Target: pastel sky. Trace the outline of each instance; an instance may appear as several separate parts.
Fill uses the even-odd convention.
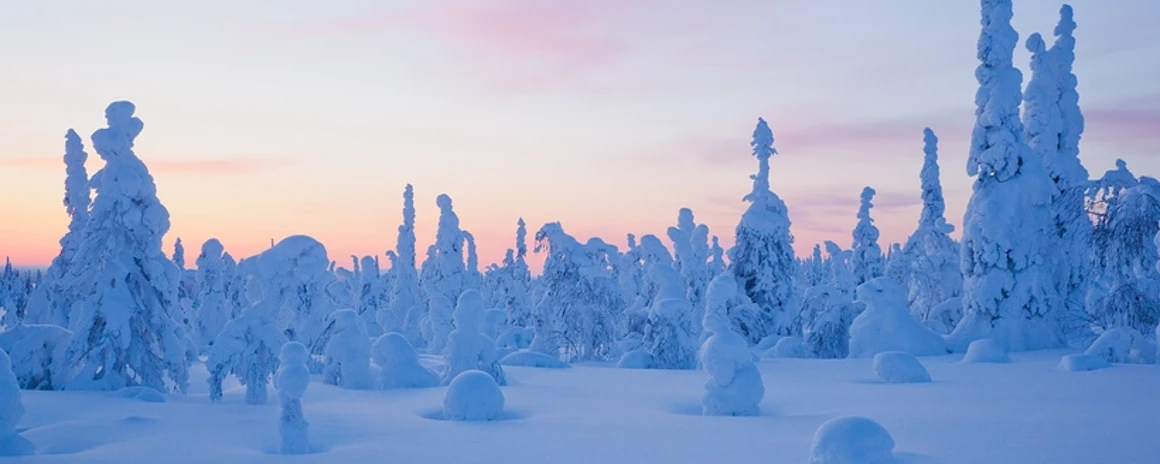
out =
[[[0,252],[22,265],[45,265],[55,255],[67,222],[63,207],[63,135],[71,126],[85,137],[103,124],[103,108],[112,100],[131,99],[146,126],[135,148],[152,172],[174,223],[165,245],[181,236],[191,262],[203,240],[217,236],[235,256],[249,256],[288,234],[308,233],[325,243],[332,258],[347,264],[350,254],[380,254],[394,246],[404,184],[415,184],[420,251],[434,239],[436,194],[451,194],[463,226],[478,237],[482,263],[495,262],[511,244],[517,216],[533,227],[555,220],[581,239],[596,235],[623,246],[625,232],[661,235],[686,205],[728,246],[756,165],[747,145],[757,116],[769,120],[780,154],[772,160],[772,188],[787,201],[800,255],[823,239],[849,246],[860,190],[869,184],[879,191],[874,214],[886,244],[904,240],[917,221],[923,126],[939,133],[949,221],[959,224],[971,188],[964,163],[974,109],[978,0],[807,1],[781,0],[380,0],[30,1],[0,0]],[[1160,173],[1160,28],[1160,3],[1153,0],[1075,0],[1081,101],[1088,123],[1082,144],[1083,162],[1096,177],[1122,157],[1137,174]],[[1049,37],[1058,17],[1059,1],[1016,0],[1014,23],[1022,38],[1037,30]],[[1026,70],[1027,53],[1020,47],[1015,61]],[[90,149],[90,174],[102,164]]]

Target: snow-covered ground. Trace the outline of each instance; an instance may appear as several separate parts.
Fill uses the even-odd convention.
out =
[[[882,424],[892,434],[899,463],[1151,463],[1160,455],[1160,394],[1160,368],[1154,365],[1119,365],[1091,372],[1062,372],[1056,367],[1065,351],[1014,353],[1010,364],[960,364],[961,355],[920,358],[934,380],[927,384],[887,384],[877,380],[869,359],[767,359],[758,363],[767,389],[760,417],[709,417],[700,415],[705,372],[622,369],[591,365],[558,370],[507,366],[506,418],[493,422],[461,422],[440,419],[445,387],[380,391],[343,390],[314,379],[303,399],[313,454],[302,456],[277,455],[279,408],[276,399],[264,406],[245,405],[244,388],[228,385],[222,404],[209,403],[203,365],[194,365],[190,395],[168,395],[165,404],[122,398],[108,392],[24,391],[25,415],[17,430],[36,445],[38,455],[0,462],[63,463],[301,462],[486,463],[713,463],[717,462],[806,463],[814,431],[826,420],[843,415],[865,416]],[[438,364],[438,358],[423,357],[424,364]]]

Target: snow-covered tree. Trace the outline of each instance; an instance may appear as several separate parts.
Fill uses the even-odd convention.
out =
[[[849,328],[853,320],[862,311],[862,303],[854,301],[850,295],[830,285],[823,284],[811,287],[806,290],[802,302],[802,310],[801,314],[804,345],[806,352],[810,357],[823,358],[845,358],[848,354]]]
[[[306,346],[298,342],[289,342],[282,346],[280,353],[280,366],[276,374],[274,384],[278,391],[281,404],[281,414],[279,426],[281,441],[280,451],[284,454],[305,454],[309,451],[308,432],[309,423],[304,418],[301,401],[310,381],[310,372],[306,364],[310,355]]]
[[[403,335],[392,332],[383,335],[374,342],[371,353],[372,359],[379,368],[378,375],[375,380],[375,387],[380,390],[400,388],[424,388],[438,386],[441,382],[436,375],[420,364],[417,353]]]
[[[227,298],[226,287],[233,276],[225,274],[224,248],[218,239],[210,238],[202,245],[201,252],[196,261],[197,267],[197,293],[194,299],[194,311],[196,315],[195,335],[200,346],[208,347],[221,331],[224,326],[234,315],[235,309]]]
[[[381,322],[377,321],[379,312],[388,308],[388,300],[387,289],[383,286],[385,282],[379,267],[377,259],[371,256],[363,256],[361,260],[358,277],[358,301],[355,307],[356,311],[363,320],[369,335],[375,337],[382,334],[384,330],[394,331],[398,325],[394,317],[388,319]],[[386,324],[390,327],[382,328],[382,324]],[[394,312],[388,315],[395,316]]]
[[[465,274],[464,277],[464,288],[480,289],[482,285],[482,275],[479,270],[478,255],[474,236],[469,231],[463,230],[462,232],[466,248]]]
[[[691,303],[686,295],[686,288],[679,274],[668,263],[658,262],[651,265],[647,276],[650,288],[654,289],[643,336],[643,348],[650,355],[655,368],[666,369],[695,369],[697,362],[697,351],[700,330],[694,331],[692,317],[701,312],[694,311]]]
[[[288,340],[301,342],[317,354],[321,354],[324,346],[320,338],[328,317],[335,309],[327,290],[335,280],[334,274],[328,269],[330,261],[324,246],[312,237],[300,235],[284,238],[273,247],[239,263],[239,273],[256,276],[262,280],[265,298],[276,301],[279,307],[278,318],[278,328],[284,332]]]
[[[173,261],[181,271],[186,271],[185,262],[185,251],[182,239],[178,237],[175,242],[174,247],[172,258]]]
[[[693,305],[693,313],[690,317],[690,321],[700,321],[703,308],[704,294],[711,278],[708,260],[711,252],[709,244],[708,228],[705,224],[696,225],[692,210],[688,208],[680,208],[678,216],[678,223],[676,227],[669,227],[666,234],[673,243],[675,258],[674,268],[678,271],[685,284],[687,301]],[[694,327],[699,334],[701,329]]]
[[[857,215],[858,221],[853,232],[853,239],[851,263],[854,273],[855,285],[860,285],[869,280],[883,275],[884,267],[884,261],[881,249],[877,242],[879,235],[879,231],[870,215],[870,211],[873,206],[872,201],[876,191],[868,186],[863,189],[860,197],[861,201]]]
[[[1013,66],[1012,58],[1018,35],[1010,24],[1012,13],[1011,0],[982,0],[982,30],[978,45],[979,65],[975,73],[980,86],[976,97],[977,109],[966,173],[976,178],[965,216],[961,260],[964,277],[964,318],[949,337],[955,350],[964,349],[972,340],[991,337],[1011,351],[1061,347],[1066,342],[1063,312],[1053,279],[1052,269],[1056,234],[1050,206],[1054,188],[1041,160],[1023,141],[1023,128],[1019,116],[1022,74]]]
[[[188,341],[183,329],[173,316],[181,315],[177,298],[180,271],[162,252],[162,238],[169,228],[169,213],[157,198],[156,186],[145,165],[132,150],[134,140],[144,127],[142,121],[134,116],[135,108],[132,103],[121,101],[110,104],[105,112],[108,127],[97,130],[92,136],[93,146],[106,164],[93,177],[91,182],[97,193],[83,239],[70,267],[77,275],[75,294],[88,296],[74,306],[69,324],[76,336],[68,351],[71,364],[77,369],[68,389],[116,389],[136,385],[166,390],[166,377],[177,391],[184,391],[188,382]]]
[[[222,384],[227,375],[234,375],[240,384],[246,387],[245,403],[250,404],[265,404],[267,400],[267,386],[278,365],[277,352],[287,342],[286,337],[277,327],[279,304],[277,300],[265,295],[260,278],[252,277],[246,283],[247,300],[251,303],[240,316],[227,322],[215,339],[208,353],[206,367],[210,375],[208,380],[211,401],[220,401],[222,397]]]
[[[22,402],[22,393],[13,370],[12,362],[8,354],[4,350],[0,350],[0,456],[20,456],[34,454],[35,448],[33,444],[17,434],[16,427],[25,412]]]
[[[726,270],[726,265],[724,259],[725,250],[719,245],[719,240],[717,236],[712,236],[711,241],[710,253],[711,257],[708,265],[710,274],[714,276],[719,275]]]
[[[458,299],[454,315],[455,328],[449,336],[445,353],[446,367],[442,381],[443,385],[449,385],[454,378],[465,371],[477,370],[490,374],[498,385],[503,386],[507,384],[504,372],[498,361],[494,341],[482,334],[484,311],[482,297],[476,289],[467,289]]]
[[[834,242],[825,240],[824,245],[828,256],[826,262],[825,266],[829,284],[852,300],[854,298],[856,286],[854,282],[854,277],[852,267],[850,263],[852,254],[851,250],[844,250]]]
[[[25,389],[53,390],[62,388],[62,381],[68,381],[58,374],[68,374],[68,360],[66,351],[72,340],[73,334],[66,329],[52,324],[21,324],[10,327],[0,333],[0,349],[10,354],[20,388]]]
[[[70,218],[67,232],[60,240],[61,251],[53,260],[45,275],[41,284],[37,286],[30,299],[27,311],[27,321],[35,323],[44,323],[53,324],[63,327],[69,327],[69,317],[73,303],[81,297],[72,283],[73,273],[70,266],[80,246],[89,217],[90,193],[89,180],[85,165],[88,156],[79,135],[70,128],[66,135],[65,152],[63,159],[66,166],[65,192],[63,203]]]
[[[764,395],[764,385],[745,338],[733,331],[727,308],[730,301],[735,299],[737,291],[735,280],[731,275],[723,274],[713,279],[707,289],[706,306],[702,323],[703,330],[710,335],[700,347],[699,360],[710,378],[705,385],[706,392],[702,398],[703,414],[708,415],[743,416],[759,414],[759,404]]]
[[[790,221],[785,203],[769,187],[769,158],[778,152],[773,148],[774,136],[766,122],[759,118],[751,144],[759,163],[758,173],[752,176],[754,189],[743,198],[750,203],[735,231],[735,244],[729,251],[729,269],[738,281],[745,295],[760,308],[760,317],[756,324],[742,324],[739,332],[754,344],[770,334],[785,335],[797,333],[795,288],[793,282],[796,264],[792,248],[793,238],[790,232]]]
[[[884,269],[884,276],[889,277],[901,285],[905,288],[909,287],[910,269],[912,265],[912,260],[904,251],[901,244],[897,243],[892,243],[886,257]]]
[[[1139,185],[1126,189],[1111,202],[1105,216],[1092,235],[1094,261],[1099,279],[1095,281],[1089,309],[1091,324],[1102,331],[1117,327],[1128,327],[1147,334],[1160,322],[1160,276],[1155,265],[1160,259],[1154,239],[1160,230],[1160,182],[1143,176]]]
[[[452,200],[448,195],[442,194],[437,197],[437,206],[441,209],[435,242],[422,266],[421,284],[427,296],[428,309],[424,326],[427,345],[433,352],[442,352],[447,342],[447,337],[453,329],[452,319],[455,303],[465,286],[466,271],[464,263],[463,248],[464,241],[458,217],[452,208]]]
[[[536,304],[532,323],[535,334],[531,350],[555,357],[563,355],[570,359],[606,359],[611,352],[615,325],[609,312],[623,306],[618,279],[606,268],[610,258],[607,248],[582,245],[564,231],[560,223],[547,223],[536,234],[536,251],[548,253],[540,280],[543,287],[542,297]]]
[[[327,340],[324,352],[325,358],[323,377],[325,382],[347,389],[370,389],[373,383],[370,367],[371,340],[364,320],[356,311],[349,309],[337,310],[329,316],[324,335]]]
[[[426,346],[420,328],[420,322],[425,314],[416,263],[415,232],[415,212],[412,186],[407,184],[404,191],[403,224],[399,226],[394,263],[391,270],[393,277],[393,285],[390,291],[390,313],[384,313],[375,317],[380,320],[380,325],[389,325],[389,321],[396,318],[402,322],[400,333],[414,346]]]
[[[963,289],[963,280],[960,259],[960,246],[949,235],[955,228],[945,220],[945,204],[939,176],[937,136],[927,127],[924,131],[924,162],[920,172],[923,206],[917,228],[907,241],[903,253],[909,260],[908,276],[903,287],[907,289],[909,307],[912,314],[930,328],[935,321],[942,328],[948,322],[952,328],[961,319],[961,309],[948,313],[933,313],[934,308],[947,300],[961,296]]]

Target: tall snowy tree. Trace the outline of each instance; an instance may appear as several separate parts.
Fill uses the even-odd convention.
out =
[[[53,260],[41,284],[37,286],[29,301],[27,318],[28,322],[53,324],[63,327],[68,327],[72,305],[79,297],[72,283],[73,273],[70,265],[80,245],[89,216],[88,208],[91,203],[89,181],[85,165],[88,156],[79,135],[70,128],[66,135],[65,153],[63,159],[66,166],[65,192],[63,203],[70,218],[68,231],[60,240],[61,251]]]
[[[790,232],[790,221],[785,203],[769,187],[769,159],[778,152],[773,148],[774,136],[766,122],[759,118],[752,140],[753,154],[758,159],[759,169],[753,177],[753,190],[742,199],[750,203],[735,231],[735,244],[729,251],[729,270],[737,280],[743,293],[760,308],[760,317],[756,325],[743,324],[738,331],[752,343],[756,343],[768,335],[787,335],[797,333],[795,287],[793,281],[796,264],[792,248],[793,238]]]
[[[469,288],[478,290],[482,285],[482,274],[479,270],[479,266],[477,250],[474,235],[464,229],[462,232],[466,248],[464,287],[465,289]]]
[[[873,225],[874,221],[869,214],[873,206],[872,201],[876,191],[868,186],[863,189],[860,197],[861,201],[857,215],[858,221],[853,232],[853,243],[852,247],[853,255],[851,261],[853,268],[855,280],[855,285],[860,285],[869,280],[882,276],[884,269],[884,258],[880,247],[877,242],[880,233],[877,227]]]
[[[978,45],[979,65],[975,73],[980,86],[976,97],[977,109],[966,173],[976,178],[965,217],[961,259],[964,278],[964,318],[950,335],[951,346],[959,351],[976,338],[993,338],[1012,352],[1065,346],[1065,329],[1051,267],[1056,235],[1051,209],[1054,187],[1040,159],[1023,141],[1023,128],[1019,116],[1022,75],[1013,65],[1012,58],[1018,35],[1011,25],[1012,9],[1011,0],[982,0],[982,30]]]
[[[547,252],[541,281],[544,288],[543,297],[536,303],[532,324],[535,334],[531,349],[554,357],[562,355],[569,359],[589,360],[607,358],[611,353],[614,331],[611,311],[623,305],[618,281],[605,264],[611,260],[609,250],[600,243],[583,245],[565,232],[560,223],[547,223],[536,234],[536,252]]]
[[[238,272],[252,276],[257,276],[261,279],[264,297],[277,303],[279,307],[278,328],[282,330],[288,340],[301,342],[312,350],[313,354],[321,354],[326,342],[320,338],[326,325],[326,319],[336,309],[326,290],[336,281],[334,273],[329,270],[330,260],[323,244],[311,237],[302,234],[283,238],[273,247],[255,256],[244,259],[239,265]]]
[[[424,324],[425,331],[424,335],[432,352],[442,352],[446,344],[448,336],[453,329],[452,317],[457,299],[465,287],[466,271],[463,252],[464,237],[459,226],[459,219],[452,207],[452,200],[448,195],[442,194],[437,197],[437,205],[440,209],[440,214],[435,243],[423,265],[421,284],[427,296],[428,304],[427,318]]]
[[[708,227],[703,224],[696,224],[692,210],[688,208],[680,208],[678,216],[678,226],[667,228],[667,235],[672,242],[675,255],[674,267],[678,272],[685,284],[687,300],[693,305],[694,314],[690,316],[690,326],[695,326],[695,321],[700,321],[705,291],[711,278],[709,272],[708,261],[710,257],[710,250],[708,240]]]
[[[209,347],[225,325],[233,316],[236,309],[230,306],[231,301],[227,300],[226,287],[233,276],[225,274],[226,267],[223,257],[224,248],[217,238],[210,238],[202,245],[201,252],[196,260],[198,289],[194,301],[194,313],[196,314],[195,335],[200,346]]]
[[[92,205],[90,220],[83,234],[84,239],[70,266],[79,274],[78,283],[90,290],[69,321],[76,336],[67,353],[77,371],[68,389],[118,389],[126,386],[141,385],[164,390],[167,383],[179,391],[184,391],[188,382],[187,340],[183,329],[173,317],[180,312],[177,299],[180,271],[162,252],[162,238],[169,228],[169,213],[157,198],[156,186],[145,165],[132,150],[134,140],[144,127],[142,121],[134,116],[135,107],[131,102],[119,101],[108,106],[105,113],[108,126],[92,134],[93,146],[106,165],[94,174],[91,182],[97,193]]]
[[[384,313],[377,316],[380,324],[395,319],[402,321],[401,333],[413,346],[420,347],[426,346],[419,326],[424,314],[424,308],[416,263],[415,213],[413,187],[408,183],[404,189],[403,224],[399,226],[395,253],[396,257],[391,271],[393,275],[393,285],[390,291],[390,313]]]
[[[719,238],[716,236],[712,236],[711,240],[709,268],[710,275],[717,276],[726,270],[726,265],[724,259],[725,252],[719,243]]]
[[[949,235],[955,228],[945,220],[945,204],[940,181],[940,171],[938,163],[938,138],[929,127],[924,132],[924,162],[920,172],[923,207],[916,230],[908,239],[902,253],[909,259],[908,277],[903,288],[907,289],[909,307],[912,314],[924,323],[931,318],[935,307],[949,299],[961,296],[963,288],[963,280],[960,262],[960,247]],[[950,326],[957,323],[962,312],[951,314]]]

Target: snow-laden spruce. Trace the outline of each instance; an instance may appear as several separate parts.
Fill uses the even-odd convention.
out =
[[[462,233],[466,247],[464,285],[464,289],[480,289],[482,285],[482,275],[479,270],[478,255],[474,235],[463,229]]]
[[[196,260],[197,270],[197,291],[194,301],[194,311],[196,318],[195,335],[200,346],[205,349],[211,344],[228,321],[235,317],[236,310],[227,299],[226,285],[233,276],[226,274],[226,266],[223,257],[224,248],[218,239],[210,238],[202,245],[201,252]]]
[[[963,350],[972,340],[991,337],[1012,351],[1063,347],[1066,342],[1064,312],[1052,273],[1057,243],[1051,205],[1054,187],[1039,157],[1022,141],[1023,127],[1019,119],[1022,73],[1012,65],[1012,57],[1018,36],[1010,24],[1012,13],[1011,0],[983,0],[982,5],[982,30],[978,45],[979,65],[975,73],[980,86],[976,97],[977,109],[966,173],[976,177],[964,221],[961,265],[964,275],[964,316],[949,337],[955,350]]]
[[[143,122],[134,116],[135,106],[124,100],[109,105],[105,112],[108,127],[95,131],[92,136],[93,147],[106,163],[92,178],[91,183],[96,192],[82,242],[69,268],[76,274],[76,295],[85,295],[71,309],[70,328],[76,334],[67,354],[76,373],[67,388],[110,390],[137,385],[166,390],[167,384],[177,391],[184,391],[188,382],[188,337],[174,316],[181,316],[177,293],[181,271],[164,255],[161,242],[170,225],[168,212],[158,199],[156,186],[145,165],[132,150],[134,141],[143,129]]]
[[[349,309],[337,310],[329,316],[324,335],[328,340],[324,352],[325,356],[323,376],[325,382],[348,389],[371,389],[373,382],[370,370],[370,360],[371,344],[365,322],[356,311]]]
[[[371,357],[378,369],[375,379],[375,388],[383,390],[387,389],[408,388],[424,388],[437,386],[441,383],[437,375],[421,365],[416,351],[401,333],[390,332],[379,337],[371,347]]]
[[[735,244],[729,251],[729,269],[740,284],[742,292],[760,309],[759,319],[752,324],[740,324],[741,332],[752,344],[771,334],[784,335],[796,334],[799,330],[795,320],[797,306],[793,281],[796,265],[792,247],[793,238],[790,232],[790,222],[786,205],[769,187],[769,159],[778,152],[773,148],[774,136],[764,119],[759,119],[752,139],[753,155],[758,158],[759,170],[753,177],[753,190],[742,199],[750,203],[735,231]]]
[[[940,181],[940,171],[938,163],[938,138],[930,128],[924,128],[924,161],[920,173],[923,206],[916,230],[907,240],[903,253],[910,262],[904,287],[908,292],[908,303],[911,313],[931,329],[942,334],[948,333],[956,326],[962,315],[961,305],[944,307],[948,311],[934,311],[940,304],[961,296],[963,289],[963,280],[960,259],[960,246],[949,235],[955,228],[945,220],[945,204]]]
[[[854,285],[860,285],[865,282],[883,275],[884,269],[884,260],[881,248],[877,242],[880,233],[869,213],[873,206],[872,201],[876,191],[867,185],[862,191],[860,197],[860,205],[857,215],[858,221],[852,234],[853,238],[851,264],[854,274]]]
[[[388,308],[388,298],[387,289],[383,286],[387,282],[380,271],[378,260],[371,256],[365,256],[361,258],[358,276],[358,301],[353,306],[366,327],[369,335],[376,337],[382,334],[385,326],[389,330],[395,330],[400,324],[395,313],[391,312],[384,313],[383,310]],[[378,317],[384,315],[382,319]]]
[[[205,364],[209,374],[209,395],[211,401],[221,401],[223,393],[222,385],[226,375],[232,375],[246,388],[245,403],[250,404],[265,404],[267,400],[267,387],[270,378],[278,367],[278,349],[287,342],[285,335],[277,328],[278,302],[273,296],[265,295],[260,278],[252,277],[246,283],[246,295],[250,305],[236,318],[227,323],[214,340]]]
[[[853,300],[856,288],[852,267],[850,263],[852,252],[849,250],[844,250],[834,242],[830,241],[825,241],[824,243],[827,254],[827,259],[825,263],[825,273],[827,276],[829,284]]]
[[[320,336],[326,325],[326,318],[336,309],[326,290],[336,281],[334,273],[328,270],[330,262],[325,247],[311,236],[297,235],[285,238],[269,249],[257,255],[243,260],[239,265],[238,273],[256,276],[261,280],[264,298],[277,303],[277,327],[284,332],[289,340],[301,342],[315,353],[322,353]]]
[[[832,419],[822,424],[813,437],[810,453],[810,464],[896,464],[893,452],[894,441],[890,434],[878,423],[868,418],[855,416],[845,416]]]
[[[861,312],[863,304],[852,300],[851,296],[830,285],[818,285],[807,289],[804,294],[801,313],[805,354],[812,358],[844,358],[848,355],[849,329],[855,317]]]
[[[905,253],[900,243],[892,243],[886,256],[884,268],[884,276],[889,277],[904,287],[908,289],[911,273],[910,269],[913,264],[911,257]]]
[[[700,362],[710,378],[705,385],[706,392],[702,398],[703,414],[710,415],[743,416],[756,415],[760,413],[759,405],[765,393],[762,378],[754,363],[754,356],[749,350],[746,340],[732,330],[727,311],[727,303],[736,297],[737,290],[734,278],[728,274],[722,274],[712,280],[706,293],[706,308],[702,323],[704,331],[709,334],[699,351]]]
[[[19,324],[0,332],[0,349],[9,353],[20,388],[30,390],[53,390],[62,388],[62,383],[66,381],[69,370],[67,351],[73,337],[72,332],[52,324]]]
[[[443,375],[443,384],[448,386],[460,373],[470,370],[479,370],[492,376],[498,385],[506,385],[506,377],[497,357],[494,341],[482,334],[482,327],[484,312],[482,295],[475,289],[468,289],[459,296],[453,316],[455,328],[449,335],[444,354],[446,369]]]
[[[13,371],[12,361],[4,350],[0,350],[0,456],[20,456],[33,454],[35,450],[32,443],[17,434],[15,428],[25,412],[22,402],[22,392]]]
[[[852,358],[873,356],[878,353],[886,351],[901,351],[917,356],[939,355],[947,353],[946,342],[943,337],[924,326],[911,316],[907,310],[904,292],[901,287],[889,278],[879,277],[859,286],[857,290],[857,300],[865,305],[865,310],[854,319],[849,329],[850,340],[848,356]]]
[[[500,419],[503,413],[504,405],[504,395],[492,376],[487,373],[476,370],[468,370],[457,375],[450,383],[445,396],[443,410],[445,418],[452,420],[467,421],[487,421]]]
[[[284,454],[306,454],[309,450],[308,432],[309,424],[304,418],[301,401],[310,381],[310,372],[306,364],[309,357],[309,352],[306,346],[301,343],[292,341],[282,345],[280,352],[280,365],[276,374],[274,384],[278,392],[281,405],[281,413],[279,427],[281,442],[280,451]]]
[[[425,310],[419,283],[419,276],[416,266],[416,251],[414,194],[412,186],[407,184],[404,191],[403,224],[399,226],[394,263],[391,269],[393,279],[390,295],[389,313],[383,313],[376,316],[385,330],[390,321],[397,318],[401,323],[400,333],[414,346],[426,346],[420,329]]]
[[[53,260],[43,277],[42,281],[33,292],[28,303],[25,317],[27,322],[53,324],[66,328],[69,327],[69,317],[73,303],[85,295],[77,293],[74,270],[71,265],[75,255],[81,246],[84,230],[87,225],[89,217],[90,193],[89,180],[85,165],[88,156],[84,149],[82,140],[74,130],[69,129],[66,135],[65,151],[63,160],[66,167],[65,190],[63,204],[70,219],[67,232],[60,240],[61,251]]]
[[[709,268],[710,249],[708,241],[708,227],[703,224],[696,224],[692,210],[688,208],[680,208],[677,226],[668,228],[666,234],[672,242],[675,256],[674,266],[684,281],[687,291],[687,298],[693,306],[695,312],[692,316],[691,320],[695,321],[700,319],[702,309],[704,305],[704,295],[710,279]]]
[[[650,354],[655,368],[664,369],[696,369],[699,331],[693,331],[691,317],[697,313],[686,296],[686,287],[679,274],[668,264],[659,261],[649,268],[647,276],[650,287],[655,289],[655,295],[648,310],[648,316],[642,341],[644,350]]]
[[[485,274],[484,279],[485,296],[491,308],[498,308],[505,312],[505,323],[512,328],[528,327],[531,317],[531,303],[529,294],[531,277],[526,258],[527,250],[525,221],[521,218],[517,222],[516,248],[507,250],[501,266],[491,265]]]
[[[1160,251],[1155,240],[1160,229],[1160,183],[1147,177],[1141,177],[1140,182],[1108,200],[1106,212],[1099,220],[1092,234],[1092,252],[1097,271],[1089,286],[1088,307],[1090,324],[1102,330],[1107,330],[1119,327],[1131,328],[1141,333],[1149,333],[1160,321],[1160,274],[1155,266],[1160,259]]]
[[[429,348],[436,353],[442,352],[446,345],[448,336],[453,329],[452,317],[457,299],[464,289],[466,272],[463,254],[463,246],[464,238],[459,225],[459,219],[452,207],[452,200],[447,194],[440,194],[436,200],[440,213],[435,243],[428,251],[428,256],[421,267],[420,282],[427,297],[427,308],[426,317],[422,322],[423,334]]]
[[[565,356],[565,360],[608,359],[615,337],[611,311],[623,307],[618,278],[613,274],[609,263],[619,259],[614,248],[600,241],[582,245],[566,232],[559,223],[547,223],[536,234],[536,252],[545,251],[547,255],[539,282],[542,288],[542,296],[536,305],[533,324],[535,335],[530,349],[554,357]]]

